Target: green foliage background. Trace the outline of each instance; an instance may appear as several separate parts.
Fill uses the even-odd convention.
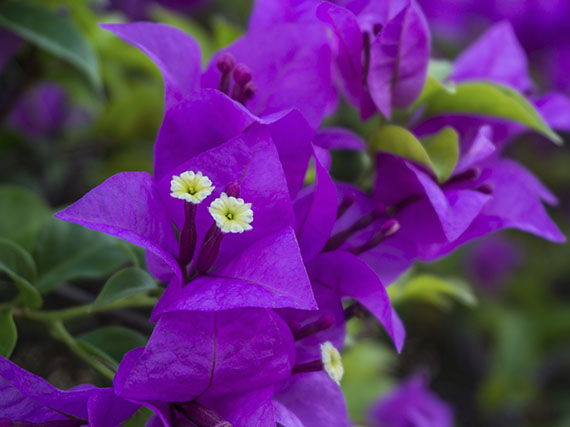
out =
[[[45,137],[30,138],[3,124],[0,131],[0,353],[64,389],[86,381],[108,386],[108,377],[127,350],[143,344],[153,327],[148,320],[149,308],[162,291],[144,269],[144,254],[132,245],[50,217],[56,209],[72,202],[106,178],[119,171],[151,170],[153,142],[163,114],[163,87],[159,72],[142,53],[99,28],[97,23],[125,21],[123,14],[107,10],[96,0],[39,0],[35,1],[0,2],[0,26],[26,39],[0,76],[0,120],[4,123],[14,102],[41,82],[55,83],[64,89],[69,108],[80,112],[84,120]],[[455,407],[458,426],[570,426],[570,246],[558,246],[521,233],[508,232],[503,234],[521,253],[521,262],[492,288],[468,273],[468,263],[477,242],[434,264],[417,266],[389,290],[409,334],[403,354],[397,356],[380,329],[367,317],[350,322],[349,338],[343,354],[346,375],[343,384],[351,416],[357,422],[365,424],[367,406],[400,380],[418,371],[429,372],[434,390]],[[200,41],[205,64],[214,51],[236,39],[244,30],[250,5],[247,1],[206,1],[185,16],[154,5],[148,18],[179,27]],[[457,160],[452,132],[434,143],[420,142],[402,128],[388,126],[373,132],[376,123],[360,123],[356,112],[344,105],[327,123],[345,126],[370,137],[371,147],[405,155],[431,167],[444,182]],[[426,113],[489,110],[489,106],[471,102],[474,93],[493,100],[494,115],[515,115],[551,139],[559,140],[514,94],[499,88],[474,84],[448,89],[438,82],[445,73],[445,62],[433,63],[422,101],[435,94]],[[549,144],[544,137],[526,135],[510,146],[508,154],[521,161],[560,197],[560,205],[550,211],[567,236],[570,232],[570,150]],[[368,185],[370,177],[364,172],[371,164],[366,156],[353,153],[334,153],[332,173],[338,178]],[[378,133],[397,133],[406,144],[390,147]],[[470,102],[450,105],[448,90],[454,90]],[[149,414],[141,411],[128,425],[141,425]],[[98,370],[83,364],[84,357],[97,359]]]

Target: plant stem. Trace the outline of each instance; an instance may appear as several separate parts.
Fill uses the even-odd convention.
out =
[[[158,299],[146,296],[139,296],[120,300],[110,304],[99,307],[94,307],[92,303],[60,310],[39,311],[26,309],[22,310],[18,310],[14,313],[20,316],[39,321],[64,321],[86,315],[118,309],[133,307],[151,307],[155,306]]]
[[[86,351],[80,345],[67,330],[60,320],[50,321],[50,329],[54,337],[65,344],[78,356],[85,362],[92,367],[98,372],[112,382],[115,374],[115,372],[111,369],[94,358]]]
[[[95,358],[86,350],[81,345],[68,331],[62,322],[78,317],[91,314],[130,307],[152,307],[156,305],[157,299],[146,295],[139,295],[128,298],[121,299],[106,305],[94,306],[94,303],[58,310],[43,311],[39,310],[31,310],[28,308],[14,308],[14,314],[18,316],[45,323],[47,324],[53,337],[67,345],[70,350],[72,351],[86,363],[112,382],[115,374],[114,370]]]

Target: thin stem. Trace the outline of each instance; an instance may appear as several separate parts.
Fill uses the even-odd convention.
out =
[[[67,345],[70,350],[71,350],[85,362],[92,367],[98,372],[112,382],[115,375],[114,371],[94,358],[85,350],[81,346],[67,330],[61,321],[50,321],[50,329],[54,337]]]
[[[133,307],[152,307],[156,305],[158,299],[146,296],[137,296],[135,297],[119,300],[111,304],[99,307],[93,307],[93,304],[88,304],[66,309],[45,311],[38,311],[26,309],[14,311],[16,315],[39,321],[49,322],[54,321],[64,321],[86,315],[118,309]]]

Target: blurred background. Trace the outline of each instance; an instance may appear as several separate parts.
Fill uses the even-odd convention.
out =
[[[122,171],[151,171],[153,142],[163,114],[163,83],[157,68],[140,52],[97,26],[101,22],[151,20],[179,27],[199,40],[205,64],[213,52],[238,38],[245,29],[252,1],[193,0],[40,0],[0,3],[0,237],[14,241],[34,259],[43,288],[54,291],[45,298],[45,308],[60,308],[91,300],[108,277],[121,266],[139,262],[142,256],[136,249],[83,228],[49,218],[55,209],[74,201],[112,174]],[[409,334],[403,353],[398,357],[381,332],[364,318],[353,321],[344,357],[346,375],[343,384],[351,416],[357,423],[365,424],[367,407],[400,380],[421,371],[429,378],[432,391],[453,406],[458,426],[570,426],[570,245],[556,245],[519,232],[504,232],[476,241],[437,263],[417,266],[402,280],[410,291],[403,295],[396,284],[392,296]],[[420,0],[432,30],[434,57],[453,58],[495,21],[510,20],[528,56],[535,82],[544,91],[557,89],[570,95],[570,3],[566,0],[459,0]],[[107,386],[106,382],[34,323],[18,319],[19,338],[11,360],[46,378],[61,389],[87,382]],[[508,153],[537,175],[559,198],[560,204],[549,212],[566,235],[570,235],[570,152],[568,145],[557,148],[536,135],[524,135],[507,147]],[[146,321],[148,311],[131,311],[112,316],[92,316],[73,323],[69,329],[89,346],[101,349],[116,363],[128,349],[143,344],[153,326]],[[359,155],[342,153],[334,156],[332,173],[340,180],[357,180],[366,163]],[[370,127],[359,122],[357,113],[344,104],[328,123],[344,125],[364,135]],[[10,297],[9,279],[0,274],[0,301]],[[34,24],[44,37],[22,33],[18,23]],[[108,340],[125,344],[107,346]],[[45,43],[46,33],[55,43]]]

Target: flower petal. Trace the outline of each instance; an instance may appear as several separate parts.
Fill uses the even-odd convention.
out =
[[[317,17],[330,26],[336,39],[335,64],[340,75],[340,82],[347,97],[350,102],[355,105],[359,104],[361,92],[364,90],[363,83],[362,51],[363,47],[363,37],[357,20],[354,14],[345,8],[328,3],[323,2],[317,9]]]
[[[0,420],[5,419],[16,422],[42,423],[71,421],[79,419],[88,420],[87,399],[99,390],[93,386],[81,387],[75,390],[61,391],[52,386],[42,378],[31,373],[0,356]]]
[[[467,80],[482,79],[489,80],[510,86],[522,92],[527,92],[533,88],[533,84],[529,76],[527,59],[524,51],[518,41],[511,25],[507,20],[496,24],[488,30],[474,43],[461,54],[454,62],[454,68],[449,77],[450,80],[458,82]]]
[[[370,55],[370,68],[368,76],[368,86],[373,100],[377,107],[386,117],[390,118],[392,108],[406,108],[411,105],[421,92],[427,75],[427,69],[430,50],[430,35],[426,20],[421,10],[414,0],[392,19],[388,21],[380,33],[371,44]]]
[[[236,60],[248,66],[252,72],[252,80],[257,89],[255,95],[247,104],[248,109],[258,116],[262,116],[294,108],[299,110],[314,130],[320,125],[329,101],[330,89],[332,85],[331,68],[331,54],[325,29],[322,25],[302,23],[286,23],[264,30],[250,32],[213,57],[202,79],[202,87],[217,88],[220,75],[216,65],[218,55],[225,52],[232,54]]]
[[[220,269],[216,269],[207,275],[195,279],[183,287],[173,283],[167,289],[153,311],[153,318],[157,318],[165,313],[176,311],[212,311],[243,307],[264,307],[279,308],[290,307],[311,310],[317,308],[308,278],[292,228],[284,229],[234,254],[234,259]]]
[[[238,309],[211,313],[183,312],[165,314],[158,322],[144,350],[136,349],[126,355],[119,368],[114,384],[117,394],[128,399],[183,402],[202,397],[222,396],[233,393],[242,393],[266,387],[289,377],[294,361],[294,343],[288,327],[273,311],[262,309]]]
[[[489,177],[487,181],[494,186],[492,197],[466,231],[456,240],[448,244],[435,245],[421,257],[430,260],[446,254],[465,242],[492,232],[506,228],[513,228],[528,232],[551,241],[560,243],[565,242],[566,238],[550,218],[542,203],[542,199],[551,204],[556,202],[556,197],[545,188],[531,173],[515,162],[505,159],[494,159],[486,164],[484,171]]]
[[[163,262],[181,279],[181,271],[175,256],[177,252],[177,242],[168,216],[164,209],[153,178],[146,172],[125,172],[114,175],[92,190],[75,203],[54,215],[60,219],[76,223],[89,228],[123,239],[140,246],[150,251]]]
[[[249,112],[222,93],[216,90],[209,89],[195,92],[172,108],[167,108],[155,145],[155,162],[154,171],[156,179],[161,179],[182,163],[202,152],[206,151],[223,143],[237,136],[255,120]]]
[[[491,142],[492,130],[489,126],[481,126],[477,132],[477,133],[467,152],[462,154],[453,173],[455,174],[463,172],[472,167],[474,167],[480,162],[490,157],[495,151],[495,145]]]
[[[92,394],[87,403],[89,410],[89,426],[96,427],[105,427],[118,425],[132,416],[140,407],[140,405],[122,399],[117,396],[112,388],[107,388],[98,390]]]
[[[159,181],[158,188],[164,204],[176,225],[181,229],[184,219],[184,201],[170,197],[170,185],[171,177],[188,170],[199,171],[210,179],[216,188],[211,196],[206,201],[216,200],[228,184],[236,181],[240,186],[240,197],[247,203],[251,203],[254,216],[252,224],[253,229],[242,234],[234,234],[225,236],[215,265],[222,265],[253,243],[288,226],[293,226],[295,221],[286,181],[277,150],[266,126],[256,124],[249,127],[247,131],[233,139],[183,162]],[[198,248],[206,232],[214,222],[207,209],[201,207],[197,210],[196,221],[198,236]]]
[[[202,399],[201,402],[212,408],[226,421],[230,423],[234,426],[244,426],[275,427],[275,416],[272,402],[272,398],[274,387],[272,386],[263,389],[255,390],[251,392],[232,394],[225,396],[217,396],[211,399]]]
[[[365,142],[356,134],[343,128],[329,127],[320,130],[315,137],[314,144],[325,149],[338,150],[350,150],[363,151],[367,148]]]
[[[155,177],[162,178],[187,160],[199,154],[222,144],[244,132],[253,123],[258,122],[267,126],[276,145],[287,180],[291,196],[294,197],[302,186],[304,176],[311,152],[311,142],[315,133],[300,113],[295,110],[288,110],[260,118],[253,115],[241,105],[217,90],[205,89],[194,93],[175,107],[167,110],[155,146]]]
[[[346,405],[342,391],[338,385],[331,380],[325,372],[315,372],[303,374],[294,375],[289,381],[274,397],[275,401],[290,411],[294,416],[290,415],[283,419],[277,419],[278,422],[296,418],[302,422],[301,426],[316,426],[345,427],[350,425]],[[282,411],[278,410],[276,415],[282,415]]]
[[[256,31],[271,28],[276,25],[288,22],[291,23],[303,20],[313,20],[316,8],[319,4],[321,0],[256,0],[251,13],[248,27],[250,31]]]
[[[140,22],[125,24],[100,24],[103,28],[114,33],[126,42],[133,45],[145,53],[157,66],[163,75],[165,87],[165,105],[167,109],[171,107],[199,88],[201,69],[201,60],[200,47],[194,39],[179,29],[158,23]]]
[[[449,405],[428,389],[424,379],[420,377],[412,377],[401,384],[395,389],[385,396],[371,407],[369,416],[374,425],[404,426],[406,425],[451,427],[453,424],[453,411]]]
[[[336,290],[343,295],[352,297],[366,307],[382,324],[393,341],[397,350],[401,351],[405,337],[401,325],[395,324],[392,314],[393,310],[386,289],[372,269],[356,256],[344,251],[323,252],[308,265],[309,274],[314,281],[322,286]]]
[[[323,167],[315,156],[316,182],[312,192],[299,199],[295,202],[295,212],[297,219],[296,233],[304,260],[310,260],[322,250],[330,236],[336,220],[337,210],[337,195],[335,185],[327,171]]]
[[[323,315],[332,315],[336,322],[329,328],[296,341],[296,363],[303,363],[312,361],[317,359],[321,359],[321,351],[320,346],[323,342],[330,341],[334,347],[340,349],[344,344],[346,332],[346,319],[341,299],[343,295],[337,290],[322,286],[317,282],[313,281],[313,290],[319,309],[311,311],[286,308],[276,310],[279,315],[289,324],[293,322],[297,322],[302,326],[318,321]]]
[[[570,132],[570,98],[563,94],[555,92],[546,95],[535,101],[536,106],[549,125],[553,128],[567,132]]]

